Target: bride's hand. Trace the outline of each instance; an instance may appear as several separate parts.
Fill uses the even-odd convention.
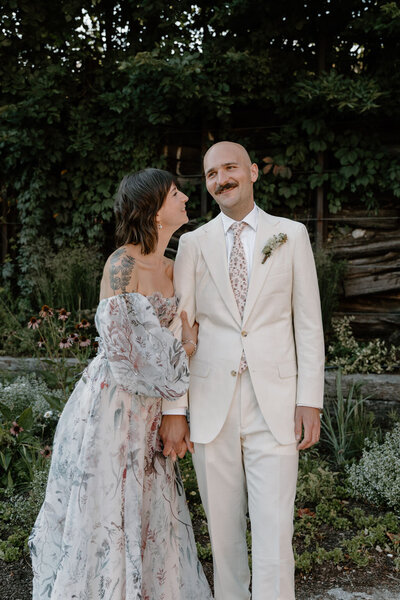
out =
[[[191,356],[195,352],[197,347],[198,331],[198,325],[195,321],[192,327],[189,324],[186,311],[182,311],[180,315],[182,323],[182,343],[185,350],[188,356]]]

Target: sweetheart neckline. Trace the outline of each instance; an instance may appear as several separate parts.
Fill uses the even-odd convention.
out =
[[[136,295],[140,296],[146,299],[148,299],[154,296],[159,295],[162,299],[169,300],[176,298],[176,295],[170,296],[163,296],[161,292],[156,291],[151,294],[147,296],[138,292],[125,292],[120,294],[116,294],[102,299],[99,302],[99,304],[104,301],[119,297],[119,296]]]

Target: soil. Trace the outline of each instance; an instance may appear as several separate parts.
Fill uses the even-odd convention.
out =
[[[303,575],[299,573],[296,577],[296,600],[308,600],[316,594],[322,594],[326,591],[333,588],[340,588],[350,591],[366,592],[381,587],[391,590],[400,590],[400,574],[394,570],[392,561],[385,555],[377,555],[366,568],[351,569],[330,564],[315,567],[311,574]],[[30,563],[28,558],[9,564],[0,561],[0,600],[31,600],[32,589],[31,580],[32,580]],[[209,581],[212,582],[212,561],[204,561],[203,565],[205,573]]]

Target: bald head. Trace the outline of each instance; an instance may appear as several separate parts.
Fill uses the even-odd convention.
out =
[[[218,204],[223,212],[235,220],[240,220],[254,208],[253,193],[253,186],[258,176],[258,168],[256,164],[251,162],[249,155],[244,147],[238,143],[223,141],[215,144],[207,151],[204,157],[204,168],[207,190]]]
[[[249,155],[246,149],[240,144],[234,142],[226,141],[222,141],[216,143],[208,149],[204,156],[204,167],[205,173],[207,170],[206,165],[210,159],[211,160],[213,155],[220,150],[225,151],[244,164],[251,165],[251,160]]]

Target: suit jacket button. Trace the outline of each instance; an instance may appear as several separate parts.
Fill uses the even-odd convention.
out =
[[[231,371],[231,375],[235,377],[237,375],[237,371],[233,370]]]
[[[246,331],[242,331],[241,334],[243,337],[247,337],[247,335],[248,335]]]

